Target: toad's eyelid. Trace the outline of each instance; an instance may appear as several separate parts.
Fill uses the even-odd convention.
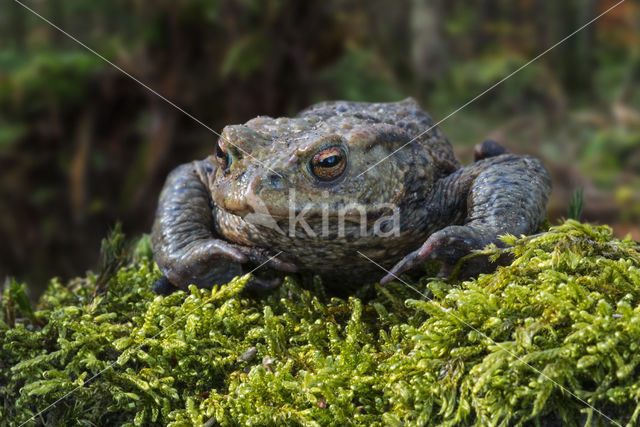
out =
[[[297,148],[296,153],[299,157],[311,155],[309,154],[316,153],[312,155],[314,155],[324,150],[334,147],[338,147],[347,152],[346,144],[344,144],[344,140],[341,136],[334,134],[329,135],[305,144],[302,144]]]
[[[321,161],[331,157],[336,156],[342,157],[345,155],[344,150],[340,147],[329,147],[321,150],[316,153],[313,158],[315,160]]]

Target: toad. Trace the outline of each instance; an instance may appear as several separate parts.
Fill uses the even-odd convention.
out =
[[[211,157],[179,166],[169,174],[161,194],[152,233],[152,246],[155,260],[164,275],[154,286],[155,292],[164,293],[193,284],[207,289],[260,266],[285,272],[306,272],[322,276],[323,282],[339,286],[379,281],[382,285],[430,260],[440,261],[441,275],[450,273],[461,258],[492,243],[502,245],[498,237],[505,234],[524,235],[534,233],[543,221],[551,185],[549,173],[535,157],[512,154],[495,142],[487,141],[476,148],[475,161],[464,168],[456,159],[449,141],[413,98],[391,103],[325,102],[313,105],[292,118],[257,117],[243,124],[225,126]],[[257,277],[252,286],[272,288],[280,282],[277,278],[269,280]]]

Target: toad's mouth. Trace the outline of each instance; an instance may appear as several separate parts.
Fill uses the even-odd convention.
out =
[[[248,228],[252,228],[262,233],[270,233],[269,229],[283,235],[287,234],[299,237],[298,232],[306,233],[313,238],[319,236],[334,237],[359,235],[363,237],[374,235],[381,237],[391,237],[399,235],[408,228],[401,225],[400,208],[387,206],[380,207],[346,206],[341,209],[328,209],[328,205],[313,204],[303,207],[278,207],[262,204],[253,209],[233,210],[217,209],[218,226],[240,230]]]
[[[381,204],[377,206],[366,206],[353,203],[340,206],[331,205],[327,203],[313,203],[301,206],[283,206],[267,205],[261,200],[259,204],[247,204],[241,207],[224,205],[217,208],[228,214],[239,217],[246,221],[251,222],[251,218],[264,217],[269,217],[278,222],[299,219],[304,219],[315,222],[318,221],[336,221],[340,220],[361,222],[365,220],[368,222],[375,221],[395,214],[399,214],[400,210],[399,206],[388,204]]]
[[[221,188],[217,188],[212,194],[213,201],[217,208],[250,223],[284,223],[305,221],[311,223],[326,223],[353,222],[369,225],[386,218],[393,217],[394,222],[399,222],[401,207],[396,203],[387,202],[363,203],[353,200],[338,198],[331,199],[327,191],[313,200],[297,198],[294,190],[287,193],[272,193],[265,197],[263,193],[257,192],[253,181],[238,191],[225,191]]]

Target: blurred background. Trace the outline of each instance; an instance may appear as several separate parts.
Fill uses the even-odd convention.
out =
[[[320,1],[264,0],[24,0],[26,4],[216,130],[230,123],[241,123],[257,115],[286,116],[320,100],[396,101],[408,96],[416,97],[438,121],[615,3],[608,0],[394,0],[326,0]],[[178,164],[211,154],[217,137],[13,1],[0,2],[0,281],[8,274],[42,287],[51,276],[72,277],[96,266],[100,241],[119,219],[130,237],[150,231],[158,193],[168,172]],[[572,192],[584,187],[585,206],[582,219],[612,225],[617,235],[640,237],[640,10],[637,0],[626,2],[440,125],[464,163],[471,162],[473,144],[492,138],[518,153],[532,153],[542,158],[553,175],[554,189],[548,212],[552,223],[565,216]]]

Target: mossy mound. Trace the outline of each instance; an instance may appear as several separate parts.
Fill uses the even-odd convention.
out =
[[[386,288],[370,286],[349,299],[329,298],[319,285],[307,290],[289,278],[280,289],[259,298],[242,293],[246,275],[211,291],[195,289],[165,297],[154,296],[149,287],[160,275],[147,255],[118,270],[96,294],[93,276],[65,286],[54,280],[34,312],[29,311],[16,284],[4,291],[0,324],[0,418],[4,424],[109,425],[128,424],[181,426],[195,424],[316,425],[475,425],[550,424],[563,425],[637,424],[640,414],[640,247],[634,241],[613,239],[610,229],[569,221],[542,234],[521,239],[508,237],[513,264],[470,282],[454,283],[426,278],[410,284],[430,299],[397,282]]]

